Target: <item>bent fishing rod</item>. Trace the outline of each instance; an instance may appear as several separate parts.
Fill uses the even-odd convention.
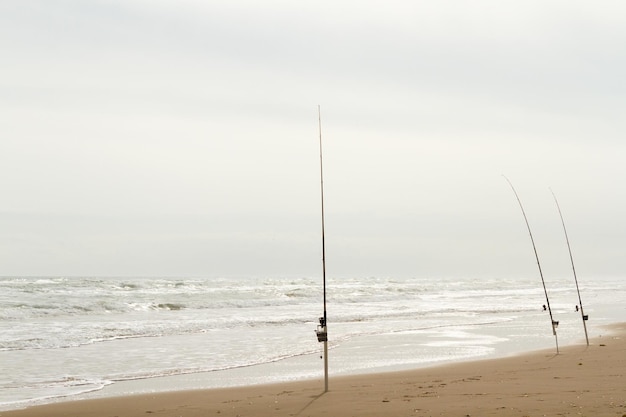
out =
[[[567,245],[572,268],[576,286],[578,296],[580,311],[584,329],[587,347],[589,345],[588,332],[587,333],[586,321],[588,320],[588,316],[584,314],[581,296],[575,267],[572,254],[571,247],[567,231],[561,209],[559,203],[555,194],[551,188],[550,189],[553,196],[560,216]]]
[[[539,271],[542,282],[543,287],[546,300],[547,308],[551,322],[552,330],[555,337],[556,347],[556,351],[558,355],[559,353],[558,337],[557,334],[556,329],[559,323],[559,322],[554,320],[551,309],[547,290],[541,266],[536,247],[530,226],[524,209],[519,196],[510,180],[506,176],[502,175],[509,184],[515,195],[518,202],[524,218],[529,234],[533,248]]]

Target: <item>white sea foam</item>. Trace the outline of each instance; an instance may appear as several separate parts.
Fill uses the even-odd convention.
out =
[[[319,352],[319,346],[313,332],[321,310],[321,285],[318,279],[240,278],[236,279],[44,277],[40,278],[0,277],[0,361],[4,369],[0,379],[0,408],[14,407],[22,402],[71,395],[100,389],[115,382],[172,375],[185,375],[270,364]],[[550,347],[552,343],[548,317],[541,307],[546,298],[536,276],[525,279],[403,279],[391,278],[331,279],[328,283],[328,309],[330,344],[333,354],[333,369],[338,373],[353,373],[435,363],[496,354],[508,350]],[[585,280],[581,288],[585,310],[594,326],[614,321],[626,321],[626,312],[622,304],[626,292],[620,279]],[[568,278],[550,283],[550,298],[555,318],[560,320],[559,335],[562,344],[583,339],[579,315],[574,308],[578,300],[572,280]],[[301,361],[276,375],[258,376],[261,382],[295,378],[311,374],[309,362]],[[209,386],[227,383],[217,378]],[[241,382],[250,381],[238,373]]]

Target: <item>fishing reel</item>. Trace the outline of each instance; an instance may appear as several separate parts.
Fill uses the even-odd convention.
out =
[[[318,325],[316,330],[315,331],[317,336],[318,342],[327,342],[328,338],[327,334],[326,321],[325,317],[320,317],[319,320],[319,325]]]

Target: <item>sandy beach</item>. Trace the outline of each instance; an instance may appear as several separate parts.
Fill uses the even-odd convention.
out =
[[[462,363],[409,371],[341,377],[330,378],[329,392],[323,393],[323,379],[278,384],[222,389],[183,391],[56,403],[19,410],[0,412],[2,417],[71,416],[81,417],[210,416],[233,417],[256,416],[379,416],[383,415],[404,416],[611,416],[626,417],[626,323],[610,327],[611,333],[593,340],[588,348],[585,344],[562,347],[559,355],[552,349],[511,357]]]

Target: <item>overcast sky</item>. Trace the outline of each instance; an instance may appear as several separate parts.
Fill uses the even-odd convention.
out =
[[[558,195],[580,278],[623,274],[626,269],[626,3],[619,1],[451,1],[306,1],[6,0],[0,6],[0,275],[292,276],[315,277],[321,273],[318,104],[322,113],[326,218],[327,268],[328,276],[524,276],[538,273],[532,247],[516,198],[502,174],[513,182],[524,204],[546,276],[566,276],[572,272],[561,224],[549,186]]]

